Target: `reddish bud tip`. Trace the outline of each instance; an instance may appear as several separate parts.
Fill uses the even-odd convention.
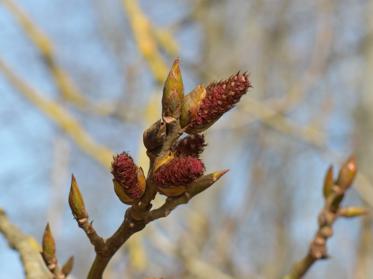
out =
[[[176,156],[187,156],[198,157],[203,151],[205,146],[208,146],[205,142],[204,136],[200,134],[195,134],[187,136],[186,137],[178,141],[178,142],[175,148],[175,152]]]

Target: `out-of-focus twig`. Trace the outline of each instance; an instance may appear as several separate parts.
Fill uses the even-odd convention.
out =
[[[284,279],[298,279],[303,277],[304,275],[316,261],[328,258],[327,247],[326,248],[327,241],[333,234],[333,223],[340,217],[347,217],[347,218],[363,216],[368,212],[365,209],[356,207],[340,207],[348,188],[349,190],[357,172],[357,169],[355,159],[352,157],[347,160],[340,170],[338,177],[334,182],[332,166],[330,167],[325,176],[323,192],[325,201],[323,209],[320,211],[318,219],[318,228],[314,238],[310,245],[307,255],[293,266],[289,274],[284,277]]]
[[[115,106],[108,104],[94,104],[81,93],[67,72],[61,67],[57,61],[55,54],[53,42],[48,37],[27,14],[27,13],[12,0],[3,0],[3,2],[11,13],[13,14],[20,24],[37,49],[39,51],[43,61],[45,63],[53,78],[59,91],[65,100],[70,102],[79,108],[93,112],[102,115],[112,114],[115,110]]]
[[[11,224],[6,215],[4,211],[0,208],[0,233],[4,235],[4,236],[8,242],[9,246],[18,252],[20,256],[26,277],[28,279],[48,279],[52,278],[52,276],[46,267],[44,263],[40,254],[41,249],[37,241],[30,236],[25,234],[21,231],[15,225]]]
[[[45,98],[35,89],[30,86],[14,73],[8,65],[0,58],[0,70],[11,84],[33,104],[57,124],[59,128],[60,128],[70,136],[79,147],[82,150],[106,168],[109,168],[112,157],[112,152],[104,146],[97,144],[86,132],[77,120],[73,118],[69,112],[53,101]]]
[[[154,77],[158,84],[162,83],[167,74],[168,69],[161,55],[158,50],[157,45],[157,40],[161,42],[164,46],[168,40],[169,42],[171,37],[167,35],[163,32],[157,32],[156,31],[157,35],[154,34],[152,25],[147,18],[140,9],[139,4],[137,0],[122,0],[123,6],[125,10],[129,20],[133,33],[136,42],[139,50],[147,62]]]

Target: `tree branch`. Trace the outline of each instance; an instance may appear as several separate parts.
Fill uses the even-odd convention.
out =
[[[41,249],[37,241],[30,236],[25,234],[21,231],[14,225],[10,223],[4,211],[0,208],[0,231],[4,236],[8,242],[10,247],[18,252],[20,256],[24,270],[26,278],[29,279],[49,279],[53,277],[46,267],[42,258],[40,254]]]

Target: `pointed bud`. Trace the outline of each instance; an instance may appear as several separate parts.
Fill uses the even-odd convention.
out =
[[[365,215],[368,214],[368,210],[364,208],[354,207],[347,207],[345,208],[341,208],[338,212],[339,216],[346,217],[344,218],[349,218],[360,217]]]
[[[166,123],[172,122],[175,119],[179,119],[180,116],[184,93],[183,92],[183,83],[180,69],[179,64],[179,59],[176,59],[174,62],[167,78],[164,85],[162,100],[162,114],[163,118]]]
[[[175,153],[177,157],[186,156],[199,157],[199,155],[203,152],[204,148],[207,144],[205,143],[204,136],[199,134],[194,134],[184,137],[183,139],[179,140],[175,148]]]
[[[206,95],[206,90],[204,86],[202,85],[198,85],[194,90],[185,96],[184,96],[181,113],[180,122],[181,127],[183,128],[195,117],[196,117],[202,102]]]
[[[146,182],[144,174],[142,169],[137,167],[134,163],[132,157],[124,152],[119,154],[113,158],[112,167],[113,180],[114,188],[115,192],[121,201],[126,204],[132,204],[139,200],[142,196],[145,191]]]
[[[69,204],[72,211],[73,216],[78,220],[80,219],[87,218],[88,216],[84,202],[83,197],[80,191],[76,180],[73,174],[72,176],[71,185],[69,195]]]
[[[188,192],[193,196],[205,190],[211,186],[217,181],[225,174],[230,170],[227,169],[225,170],[219,171],[208,174],[201,177],[195,180],[188,188]]]
[[[181,194],[185,192],[185,187],[202,175],[205,169],[204,165],[201,160],[190,156],[185,157],[179,157],[175,158],[166,164],[161,167],[155,172],[153,177],[154,181],[157,185],[161,193],[171,196],[176,196]]]
[[[339,174],[336,184],[341,187],[341,188],[346,189],[350,187],[357,173],[357,171],[356,160],[354,156],[351,156],[344,164],[341,168]]]
[[[324,180],[323,191],[323,195],[326,200],[332,192],[332,190],[334,183],[333,172],[333,168],[334,167],[330,166],[327,171]]]
[[[48,266],[51,265],[55,265],[57,261],[56,258],[56,250],[55,241],[52,234],[52,233],[48,222],[47,224],[44,231],[42,242],[42,256],[45,262]]]
[[[66,262],[63,266],[61,270],[62,274],[66,276],[65,277],[69,275],[71,272],[73,268],[74,262],[74,258],[72,255]]]
[[[201,102],[201,104],[196,114],[192,116],[189,125],[186,130],[187,133],[192,134],[201,132],[205,130],[218,120],[221,116],[232,108],[240,100],[241,96],[247,92],[248,88],[252,87],[250,82],[246,73],[242,74],[238,73],[232,76],[226,80],[208,85],[206,89],[206,95]]]

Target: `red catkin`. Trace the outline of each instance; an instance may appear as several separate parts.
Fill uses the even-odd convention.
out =
[[[161,187],[170,187],[174,186],[187,185],[189,184],[202,175],[205,169],[203,162],[199,159],[191,156],[185,157],[177,157],[173,159],[168,163],[156,171],[153,178],[156,184]]]

